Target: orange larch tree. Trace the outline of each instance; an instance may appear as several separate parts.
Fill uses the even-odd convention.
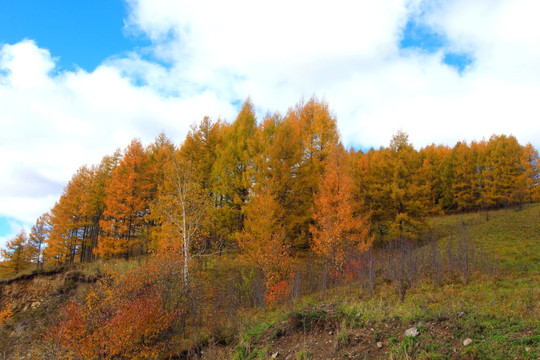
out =
[[[81,261],[95,261],[95,254],[101,232],[100,221],[102,220],[105,209],[106,188],[111,178],[113,170],[118,164],[121,157],[121,152],[118,148],[113,155],[104,157],[99,165],[92,167],[93,175],[90,188],[88,192],[88,213],[90,225],[88,229],[87,238],[84,244],[84,251],[81,251]]]
[[[95,198],[96,174],[98,168],[83,166],[77,171],[68,184],[59,200],[51,210],[49,219],[50,227],[47,240],[47,246],[44,251],[45,259],[56,264],[73,263],[77,252],[80,257],[80,261],[93,261],[92,249],[95,245],[99,229],[96,217],[99,218],[102,207],[102,199]]]
[[[302,163],[302,144],[300,130],[297,120],[292,117],[283,118],[278,114],[268,115],[260,125],[256,134],[253,138],[255,179],[256,183],[266,182],[270,192],[279,205],[277,209],[276,217],[278,224],[284,231],[284,240],[288,245],[293,245],[306,221],[305,214],[301,211],[308,206],[304,202],[306,198],[302,184],[304,183],[298,180],[300,167]]]
[[[408,141],[408,135],[400,131],[393,137],[389,148],[382,148],[377,151],[372,150],[360,156],[357,163],[358,169],[355,173],[355,187],[365,211],[370,211],[372,218],[372,225],[378,241],[384,241],[391,237],[406,237],[416,239],[427,229],[425,218],[432,207],[432,203],[437,201],[431,199],[435,175],[431,164],[419,155]]]
[[[285,121],[296,127],[296,131],[300,138],[301,154],[300,162],[295,164],[294,177],[296,184],[294,198],[294,209],[290,209],[292,215],[288,220],[294,222],[287,225],[288,231],[295,230],[291,235],[294,239],[296,247],[308,247],[311,234],[309,230],[312,219],[313,200],[318,191],[319,178],[324,172],[326,164],[326,158],[339,141],[339,135],[337,129],[335,116],[330,111],[328,105],[324,100],[321,101],[314,97],[304,103],[302,102],[288,112]]]
[[[393,214],[390,210],[392,206],[391,199],[393,170],[391,162],[390,149],[382,148],[379,150],[371,150],[364,154],[360,155],[358,161],[354,179],[355,183],[355,189],[354,193],[357,194],[359,203],[364,207],[364,212],[370,212],[373,232],[380,240],[389,233],[389,225],[393,220]]]
[[[493,135],[485,145],[485,149],[483,169],[483,183],[481,196],[485,203],[484,207],[489,209],[505,207],[518,203],[522,203],[525,196],[525,184],[520,176],[522,172],[521,165],[521,147],[514,136],[498,136]]]
[[[368,249],[372,241],[370,234],[369,218],[367,214],[361,215],[355,214],[355,210],[359,207],[354,203],[353,190],[353,183],[348,153],[339,144],[330,155],[328,165],[319,185],[319,192],[315,198],[314,205],[314,216],[315,224],[309,228],[313,235],[312,248],[315,252],[327,259],[333,269],[341,269],[346,263],[348,258],[363,252]]]
[[[212,176],[212,170],[217,159],[217,154],[218,148],[224,146],[223,141],[223,137],[226,126],[221,120],[214,122],[208,117],[204,117],[200,123],[192,126],[181,146],[180,151],[183,158],[191,162],[196,169],[195,174],[202,187],[207,190],[212,198],[215,179]]]
[[[149,239],[149,227],[148,218],[150,213],[149,208],[153,186],[149,170],[149,158],[140,141],[136,138],[127,148],[118,166],[113,169],[111,178],[106,188],[105,207],[103,217],[100,221],[101,231],[97,248],[94,250],[96,254],[104,258],[117,257],[123,257],[128,258],[134,255],[141,255],[147,252]]]
[[[150,204],[150,213],[147,218],[148,234],[148,251],[154,251],[159,248],[161,240],[161,224],[158,216],[151,211],[151,204],[155,202],[159,194],[159,189],[163,187],[167,178],[167,173],[173,160],[174,154],[176,150],[175,146],[170,139],[167,138],[163,132],[154,140],[154,142],[147,147],[146,151],[148,155],[148,168],[147,173],[149,184],[149,193],[148,200]]]
[[[289,209],[284,208],[277,199],[283,192],[281,181],[288,181],[287,176],[283,177],[283,170],[288,171],[287,159],[279,156],[288,151],[282,147],[287,145],[279,142],[284,139],[280,136],[281,119],[277,113],[273,115],[267,115],[256,131],[249,144],[253,155],[251,169],[251,180],[253,184],[251,200],[244,208],[245,224],[244,230],[239,237],[239,244],[241,251],[241,259],[246,263],[257,268],[261,271],[265,282],[267,304],[271,303],[284,296],[289,288],[287,282],[291,269],[291,260],[289,254],[289,242],[285,242],[284,216]],[[289,187],[288,191],[294,190]]]
[[[192,126],[180,148],[181,158],[189,162],[194,169],[193,173],[194,179],[192,180],[199,182],[201,186],[207,193],[212,202],[209,215],[211,219],[209,222],[208,237],[211,246],[222,247],[226,238],[230,237],[230,231],[231,221],[227,217],[228,212],[222,208],[226,206],[225,197],[218,188],[219,176],[213,176],[212,172],[218,157],[218,150],[224,146],[224,134],[229,125],[226,124],[219,120],[213,123],[209,117],[205,117],[199,124]]]
[[[423,168],[421,159],[419,155],[408,140],[408,135],[402,131],[398,131],[396,135],[394,135],[390,144],[390,156],[393,173],[391,179],[391,206],[388,210],[392,214],[393,218],[390,227],[390,235],[394,237],[405,237],[417,240],[428,227],[425,220],[428,212],[430,192],[430,184],[427,180],[431,176],[429,167]]]
[[[66,209],[64,202],[65,195],[64,193],[50,211],[50,219],[51,229],[47,241],[47,245],[43,252],[44,262],[53,265],[61,265],[69,263],[74,258],[76,249],[76,242],[69,226],[70,222],[69,213]]]
[[[245,212],[245,229],[239,237],[240,257],[243,262],[261,270],[265,280],[266,298],[267,303],[271,303],[283,296],[287,288],[286,283],[290,274],[292,264],[287,245],[284,244],[284,232],[278,221],[278,215],[282,212],[272,193],[267,181],[257,183],[254,197],[246,207]]]
[[[427,187],[428,194],[428,200],[426,209],[428,214],[433,215],[442,214],[445,208],[444,200],[447,195],[451,199],[451,193],[448,194],[448,187],[445,182],[445,161],[450,157],[451,149],[447,146],[433,144],[423,148],[418,152],[422,163],[422,165],[417,175],[417,182],[424,182]]]

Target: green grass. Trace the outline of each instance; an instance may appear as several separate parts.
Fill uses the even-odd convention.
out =
[[[461,225],[465,224],[470,237],[486,252],[498,258],[501,262],[502,271],[513,273],[540,274],[540,204],[525,205],[522,209],[508,209],[489,212],[488,216],[484,213],[474,213],[432,218],[430,224],[435,232],[446,236],[457,235]]]
[[[251,342],[255,339],[258,339],[264,333],[267,328],[272,327],[274,325],[270,323],[266,323],[262,322],[264,323],[258,323],[251,327],[246,331],[242,334],[243,340],[246,342]]]
[[[538,359],[540,355],[540,204],[532,204],[518,211],[511,209],[482,213],[466,214],[434,218],[429,222],[442,243],[452,236],[457,237],[464,225],[471,240],[475,241],[480,250],[500,262],[500,270],[497,275],[476,273],[470,282],[464,284],[459,281],[449,281],[440,286],[426,282],[417,285],[408,291],[404,301],[400,302],[389,284],[378,282],[374,297],[342,288],[334,289],[328,292],[325,302],[338,304],[336,311],[337,321],[341,322],[343,331],[337,333],[338,340],[344,345],[348,344],[349,333],[362,328],[373,328],[371,342],[382,341],[386,343],[388,354],[381,358],[402,359],[443,359],[452,358],[475,359]],[[318,303],[316,295],[303,299],[293,313],[307,324],[325,315],[312,310]],[[403,330],[422,322],[419,336],[414,339],[403,337]],[[473,342],[465,347],[462,343],[465,338],[471,338]],[[310,326],[305,326],[307,332]]]
[[[295,356],[295,359],[300,360],[305,360],[310,359],[314,356],[313,355],[309,350],[303,349],[304,350],[300,350]]]

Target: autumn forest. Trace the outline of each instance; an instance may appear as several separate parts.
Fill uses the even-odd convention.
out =
[[[343,147],[335,119],[326,102],[313,97],[290,108],[286,114],[271,114],[256,120],[254,105],[247,99],[233,123],[206,118],[194,125],[179,146],[163,133],[146,147],[136,138],[124,149],[103,157],[99,164],[80,167],[52,209],[38,218],[28,234],[22,230],[2,251],[2,273],[16,273],[28,268],[42,271],[84,264],[104,264],[94,285],[78,300],[63,306],[61,319],[46,334],[80,358],[150,358],[167,351],[200,328],[210,326],[201,319],[211,316],[224,327],[243,309],[274,306],[355,277],[366,279],[366,291],[373,291],[368,265],[375,253],[391,244],[422,244],[432,237],[428,219],[436,216],[520,207],[540,200],[540,165],[537,150],[530,144],[522,145],[512,135],[495,135],[480,141],[460,142],[452,146],[434,144],[416,150],[404,131],[398,131],[387,146],[365,152]],[[132,264],[115,272],[105,264]]]

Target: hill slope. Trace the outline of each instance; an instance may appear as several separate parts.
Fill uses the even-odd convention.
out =
[[[230,357],[240,359],[268,358],[273,355],[285,359],[468,359],[538,359],[540,353],[540,204],[527,206],[521,210],[504,210],[487,213],[476,213],[435,218],[430,221],[434,232],[440,236],[439,244],[443,250],[448,242],[459,237],[464,228],[487,264],[481,274],[478,270],[467,284],[455,278],[438,285],[430,281],[425,281],[410,289],[401,303],[388,283],[378,283],[376,293],[371,297],[351,286],[337,289],[322,301],[315,297],[308,299],[294,311],[284,312],[278,317],[266,314],[266,322],[256,324],[244,333],[239,345],[228,352]],[[201,358],[211,359],[225,350],[213,346]],[[404,337],[404,331],[415,326],[420,334],[415,337]]]
[[[264,359],[273,357],[282,359],[538,359],[540,351],[540,203],[520,209],[449,216],[431,219],[435,242],[416,250],[417,254],[430,255],[435,248],[442,260],[449,249],[470,255],[471,268],[469,273],[458,267],[463,259],[449,257],[454,263],[440,263],[441,271],[448,271],[450,264],[456,272],[437,279],[432,273],[414,280],[402,301],[385,269],[386,263],[379,261],[374,292],[372,296],[356,281],[328,290],[325,295],[317,294],[303,298],[296,303],[268,310],[254,310],[244,316],[244,330],[239,334],[234,326],[226,334],[194,337],[188,349],[170,354],[174,358],[205,359]],[[96,269],[82,269],[78,272],[42,274],[0,283],[0,305],[13,304],[12,320],[0,329],[0,359],[45,359],[59,353],[56,345],[43,337],[44,332],[58,317],[58,309],[68,301],[83,293],[88,283],[96,280]],[[426,262],[429,257],[418,256],[416,266],[423,269],[415,273],[435,271]],[[420,333],[414,337],[404,337],[404,331],[414,326]],[[463,345],[466,339],[472,340],[468,346]]]

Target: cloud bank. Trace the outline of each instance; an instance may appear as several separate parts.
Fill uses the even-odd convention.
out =
[[[246,1],[219,3],[204,1],[195,3],[171,0],[130,0],[131,15],[128,22],[130,28],[145,34],[154,42],[153,55],[172,66],[158,68],[172,80],[155,84],[154,79],[163,78],[150,71],[145,81],[153,86],[170,87],[169,83],[182,84],[180,91],[189,94],[202,88],[215,90],[219,97],[231,102],[250,96],[261,109],[285,111],[296,99],[314,94],[325,97],[335,111],[346,144],[365,147],[385,145],[398,129],[406,130],[417,147],[436,141],[451,144],[464,138],[477,139],[496,133],[513,133],[520,141],[540,144],[540,127],[534,125],[540,115],[534,101],[540,94],[540,68],[536,65],[540,59],[540,24],[534,17],[540,5],[533,1],[440,1],[393,0],[364,2],[354,5],[347,1],[338,1],[331,4],[320,2],[293,2],[277,1],[261,5]],[[410,20],[429,28],[446,41],[436,52],[400,47],[405,27]],[[467,55],[474,61],[461,72],[444,62],[448,53]]]
[[[284,112],[301,98],[315,95],[325,98],[334,112],[346,145],[365,148],[386,145],[399,128],[409,133],[411,141],[418,147],[434,142],[452,145],[457,141],[479,139],[495,133],[514,134],[521,143],[531,142],[540,148],[540,106],[540,24],[534,16],[540,12],[540,4],[535,1],[492,1],[383,0],[359,2],[275,1],[262,4],[250,1],[228,1],[129,0],[125,32],[150,39],[152,46],[135,50],[126,56],[111,56],[91,73],[84,70],[57,72],[55,56],[31,40],[5,45],[0,49],[0,157],[2,164],[0,183],[0,216],[9,216],[29,225],[53,204],[78,166],[100,162],[101,157],[127,145],[132,138],[139,137],[148,145],[162,130],[177,143],[184,137],[190,124],[205,117],[233,119],[239,102],[250,95],[260,114],[276,111]],[[402,48],[404,29],[411,21],[427,28],[445,41],[429,52],[421,46]],[[461,71],[445,62],[448,53],[467,55],[472,61]]]
[[[234,112],[234,106],[216,98],[212,91],[203,91],[187,98],[176,98],[164,96],[150,87],[134,85],[130,78],[121,75],[120,69],[104,64],[90,74],[81,69],[75,72],[54,73],[54,60],[47,50],[39,48],[33,41],[25,40],[13,45],[4,45],[0,51],[0,102],[2,130],[0,134],[0,158],[2,162],[2,175],[0,179],[0,215],[9,216],[28,224],[52,206],[77,168],[86,164],[97,164],[104,155],[113,153],[116,148],[124,148],[136,136],[148,144],[162,131],[178,142],[184,137],[190,125],[208,113],[218,116],[231,116]]]

